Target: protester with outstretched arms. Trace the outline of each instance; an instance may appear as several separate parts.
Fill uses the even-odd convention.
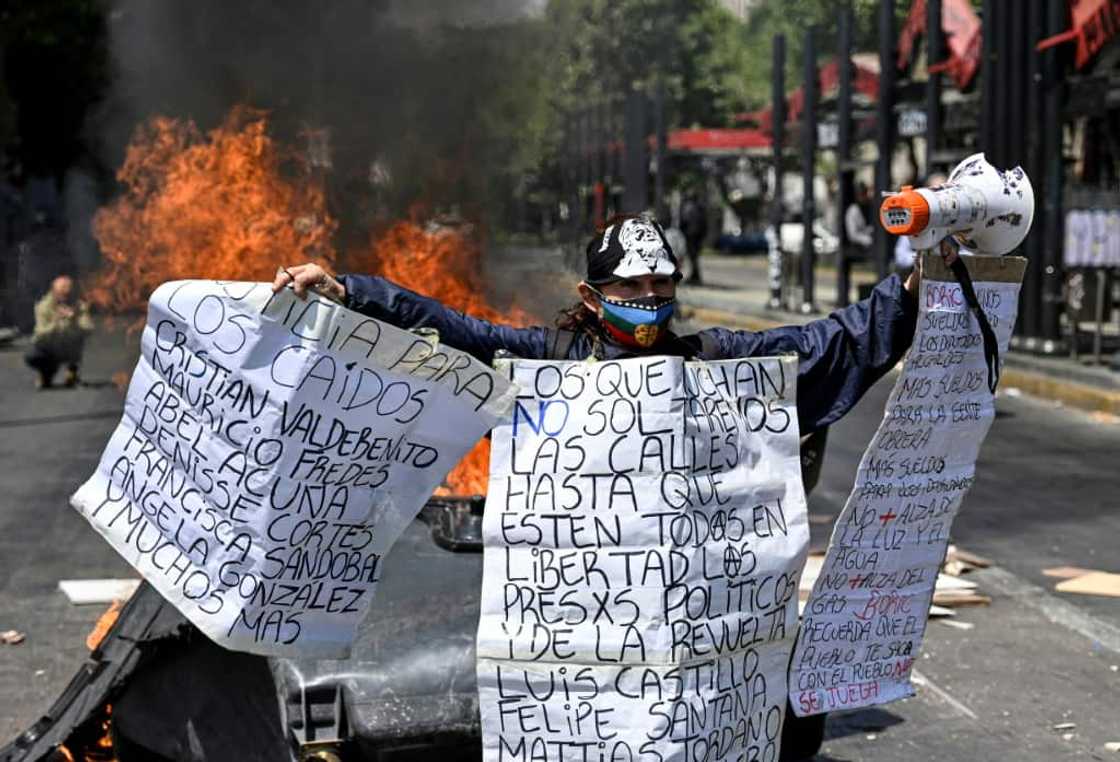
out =
[[[754,332],[715,327],[681,337],[669,330],[680,273],[678,261],[658,223],[641,216],[619,217],[588,243],[586,278],[577,285],[581,301],[561,315],[556,326],[517,328],[474,318],[377,276],[351,274],[334,277],[317,265],[309,264],[279,269],[273,287],[275,291],[290,285],[302,297],[311,289],[369,316],[403,328],[431,328],[437,330],[441,341],[489,363],[500,349],[525,359],[609,359],[661,354],[708,360],[771,356],[795,352],[799,357],[798,408],[802,434],[831,424],[851,409],[871,386],[899,361],[912,342],[917,314],[917,271],[904,281],[895,274],[881,282],[867,299],[807,324]]]

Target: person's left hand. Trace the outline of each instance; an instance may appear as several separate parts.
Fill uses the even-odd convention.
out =
[[[277,292],[287,286],[292,286],[295,295],[301,299],[306,299],[308,291],[313,291],[317,293],[340,303],[345,303],[346,291],[342,283],[318,264],[312,263],[287,267],[279,267],[272,286],[273,293]]]
[[[946,266],[951,266],[959,256],[959,244],[951,236],[942,240],[938,246],[938,250]],[[917,297],[921,274],[921,252],[916,252],[914,267],[904,284],[905,289],[913,296]]]

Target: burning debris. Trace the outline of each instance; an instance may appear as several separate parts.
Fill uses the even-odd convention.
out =
[[[423,228],[414,222],[398,222],[374,241],[369,252],[373,258],[347,256],[347,262],[357,259],[353,269],[377,272],[405,287],[436,298],[445,304],[475,317],[515,325],[526,325],[530,316],[515,306],[503,312],[493,307],[486,297],[486,287],[482,275],[482,251],[476,240],[459,226],[430,226]],[[437,490],[437,495],[481,495],[486,493],[489,471],[490,440],[484,438],[465,456],[445,480],[446,486]]]
[[[244,280],[270,280],[279,262],[316,261],[332,267],[335,255],[330,239],[336,225],[327,213],[322,187],[310,181],[310,170],[294,151],[286,151],[268,135],[265,114],[245,108],[236,108],[218,128],[204,134],[192,123],[165,118],[154,119],[137,129],[117,178],[125,188],[120,198],[96,214],[94,228],[105,263],[85,289],[92,304],[112,313],[143,311],[148,295],[164,281],[189,278]]]
[[[271,280],[278,265],[315,261],[331,269],[379,273],[402,285],[478,318],[523,325],[529,316],[517,307],[501,312],[488,301],[483,274],[483,254],[476,229],[456,219],[424,224],[418,205],[409,220],[401,220],[369,236],[369,244],[338,253],[333,238],[339,226],[328,207],[322,171],[325,160],[285,147],[269,135],[266,114],[240,106],[232,111],[220,126],[204,134],[193,123],[160,117],[137,129],[118,177],[125,190],[119,199],[96,214],[95,232],[104,255],[104,264],[85,288],[91,302],[104,311],[116,314],[143,312],[148,295],[163,282],[180,279]],[[486,493],[490,442],[483,439],[448,477],[441,494],[469,495]]]

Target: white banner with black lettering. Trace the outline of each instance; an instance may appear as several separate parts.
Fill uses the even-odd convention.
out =
[[[511,374],[520,391],[510,421],[494,430],[490,484],[484,520],[484,581],[478,643],[478,673],[486,760],[653,759],[777,759],[786,698],[786,675],[797,618],[797,587],[809,543],[805,499],[801,480],[796,401],[797,359],[792,357],[702,363],[658,357],[609,362],[513,361]]]
[[[92,477],[72,496],[71,503],[162,594],[207,635],[225,647],[262,654],[339,658],[347,657],[356,626],[368,609],[386,552],[447,473],[482,434],[507,413],[514,394],[508,380],[467,355],[351,311],[315,295],[302,302],[288,289],[274,295],[267,284],[182,281],[162,285],[151,297],[139,361],[129,387],[123,415]]]
[[[884,703],[914,694],[909,678],[922,641],[937,576],[946,551],[952,522],[975,477],[977,454],[996,414],[978,321],[969,310],[961,286],[937,256],[924,254],[917,331],[900,375],[889,398],[883,420],[862,459],[851,494],[836,523],[824,562],[809,599],[790,671],[789,686],[793,709],[799,716]],[[1006,352],[1016,318],[1019,290],[1025,266],[1023,258],[966,257],[978,300],[994,332],[1000,356]]]

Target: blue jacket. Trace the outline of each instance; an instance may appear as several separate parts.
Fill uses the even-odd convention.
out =
[[[797,354],[800,358],[797,403],[802,434],[830,425],[855,406],[864,393],[902,358],[912,341],[917,317],[917,300],[906,291],[897,275],[892,275],[876,287],[869,298],[802,326],[790,326],[755,332],[712,328],[687,336],[668,335],[645,354],[667,354],[713,360]],[[542,326],[516,328],[471,317],[377,276],[342,275],[348,308],[405,329],[424,327],[437,330],[442,342],[490,363],[499,349],[525,359],[548,359],[554,355],[550,347],[556,340],[556,329]],[[597,339],[604,359],[634,356],[634,351],[601,338],[577,333],[568,350],[568,359],[584,359],[592,355]]]

